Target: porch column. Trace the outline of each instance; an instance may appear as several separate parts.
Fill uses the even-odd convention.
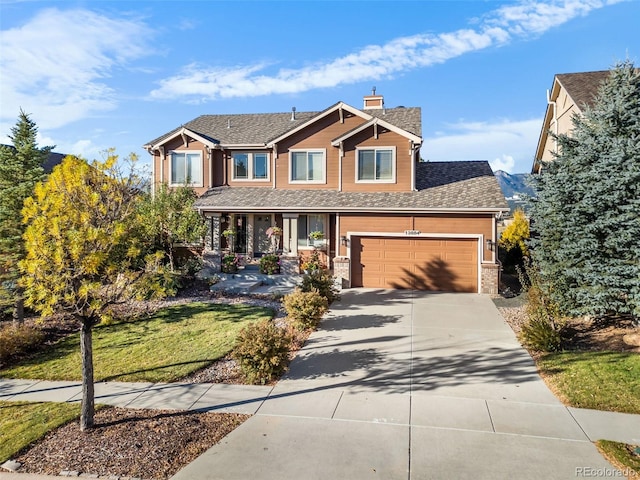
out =
[[[217,212],[205,212],[205,220],[207,224],[207,230],[205,237],[203,256],[203,266],[211,269],[216,272],[220,271],[220,248],[221,246],[220,241],[221,231],[220,227],[221,223],[221,213]]]
[[[291,214],[283,213],[283,235],[282,239],[283,245],[283,253],[292,256],[297,256],[298,254],[297,235],[298,237],[297,228],[297,224],[298,214]]]

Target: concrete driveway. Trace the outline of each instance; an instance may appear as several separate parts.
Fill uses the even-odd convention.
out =
[[[600,472],[601,477],[619,474],[600,455],[570,411],[553,396],[537,374],[532,358],[521,348],[489,297],[475,294],[438,294],[417,292],[356,289],[345,292],[341,301],[333,305],[330,313],[292,363],[289,374],[274,387],[251,419],[176,475],[175,479],[404,479],[501,479],[568,479]]]

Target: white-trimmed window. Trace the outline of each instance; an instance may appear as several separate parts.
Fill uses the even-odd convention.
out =
[[[326,183],[326,149],[316,149],[312,150],[290,150],[290,183]]]
[[[174,186],[181,185],[187,185],[197,187],[203,187],[203,167],[202,152],[198,151],[172,151],[170,154],[170,185]]]
[[[306,215],[299,215],[298,220],[298,247],[303,247],[312,246],[316,243],[322,243],[326,238],[326,230],[325,215],[319,214],[310,214]],[[311,232],[321,232],[323,235],[323,239],[319,239],[315,240],[310,238]]]
[[[356,182],[367,183],[395,183],[396,175],[396,162],[395,147],[378,147],[374,148],[357,148],[356,173]]]
[[[262,181],[269,181],[269,157],[267,153],[259,152],[238,152],[232,154],[232,164],[233,162],[232,174],[233,180]]]

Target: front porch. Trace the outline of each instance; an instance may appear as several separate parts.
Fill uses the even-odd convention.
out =
[[[321,263],[328,268],[332,268],[331,260],[335,255],[335,242],[331,241],[335,234],[335,214],[274,213],[222,212],[204,212],[208,226],[203,255],[205,269],[213,273],[222,272],[222,263],[225,256],[235,255],[241,259],[243,265],[257,264],[262,257],[268,254],[275,254],[279,256],[281,273],[287,275],[299,275],[301,263],[315,251],[319,254]]]

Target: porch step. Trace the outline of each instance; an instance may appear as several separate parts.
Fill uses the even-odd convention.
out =
[[[231,279],[224,281],[220,281],[210,287],[210,291],[223,291],[234,294],[240,294],[253,293],[258,287],[262,286],[262,281],[249,280]]]
[[[256,273],[240,273],[242,272],[231,274],[217,274],[219,281],[210,287],[210,291],[224,291],[236,294],[260,293],[275,294],[285,294],[290,292],[302,283],[302,275],[271,275]]]

